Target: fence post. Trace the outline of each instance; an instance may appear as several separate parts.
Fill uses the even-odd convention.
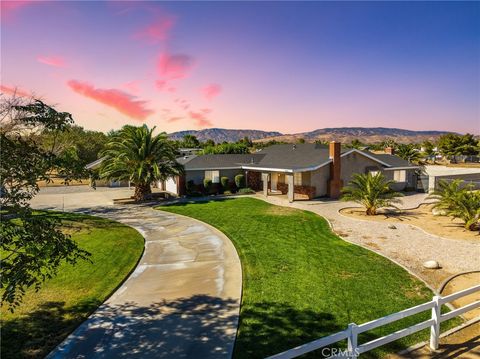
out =
[[[358,343],[358,326],[354,323],[350,323],[348,326],[349,335],[347,340],[348,340],[347,348],[348,352],[349,358],[354,359],[358,357],[357,351]]]
[[[430,348],[433,350],[437,350],[439,346],[440,326],[441,307],[440,300],[441,296],[435,296],[434,295],[433,300],[435,304],[433,308],[432,309],[432,318],[434,322],[431,327],[430,342]]]

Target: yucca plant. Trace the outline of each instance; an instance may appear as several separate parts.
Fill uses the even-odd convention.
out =
[[[165,180],[169,177],[182,174],[184,169],[180,164],[176,162],[176,152],[172,142],[168,140],[166,133],[163,132],[157,135],[153,135],[154,128],[150,129],[145,125],[137,127],[127,125],[117,132],[107,144],[105,149],[101,154],[104,158],[100,171],[100,177],[115,180],[127,180],[133,183],[135,187],[134,198],[137,201],[146,199],[151,192],[151,184],[159,180]]]
[[[352,179],[347,186],[342,189],[342,200],[347,201],[353,201],[362,205],[365,207],[367,215],[376,215],[379,208],[398,208],[394,205],[401,202],[398,197],[402,197],[402,194],[391,189],[391,185],[395,182],[387,180],[381,172],[374,174],[369,173],[365,174],[354,174]]]
[[[448,182],[444,180],[438,182],[438,189],[433,192],[428,198],[432,198],[437,200],[433,207],[446,213],[446,215],[462,220],[464,224],[465,229],[470,230],[475,230],[480,229],[480,191],[473,191],[473,186],[470,184],[465,185],[463,180],[455,180]]]

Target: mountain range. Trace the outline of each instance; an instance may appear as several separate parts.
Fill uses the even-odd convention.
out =
[[[417,131],[394,128],[389,128],[377,127],[373,128],[355,127],[343,127],[339,128],[329,128],[317,129],[312,131],[292,134],[283,134],[279,132],[255,130],[231,129],[212,128],[200,130],[191,130],[175,132],[169,134],[170,139],[180,140],[186,135],[195,135],[201,142],[210,139],[217,143],[228,142],[235,142],[245,137],[247,137],[256,142],[259,142],[272,140],[288,142],[298,142],[301,138],[308,142],[313,142],[317,140],[326,141],[339,141],[344,143],[348,143],[355,139],[365,143],[373,143],[380,142],[387,139],[392,139],[399,143],[417,143],[427,140],[434,141],[442,135],[452,133],[447,131]]]

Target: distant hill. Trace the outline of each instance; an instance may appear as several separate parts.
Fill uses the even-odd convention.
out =
[[[290,142],[296,142],[301,139],[303,139],[308,142],[313,142],[317,140],[326,141],[339,141],[344,143],[348,143],[355,139],[357,139],[364,143],[373,143],[380,142],[387,139],[392,139],[399,143],[418,143],[426,140],[435,141],[440,136],[452,132],[444,131],[416,131],[394,128],[389,128],[377,127],[373,128],[355,127],[343,127],[339,128],[325,128],[307,132],[291,134],[283,134],[279,132],[254,130],[230,129],[213,128],[201,130],[190,130],[171,133],[169,137],[176,140],[180,140],[187,134],[195,135],[201,142],[210,139],[218,143],[225,142],[234,142],[246,137],[256,142],[261,142],[271,140]]]
[[[365,143],[373,143],[380,142],[387,139],[392,139],[399,143],[417,143],[427,140],[434,141],[440,136],[452,132],[444,131],[416,131],[394,128],[388,128],[378,127],[374,128],[352,127],[343,127],[341,128],[330,128],[318,129],[313,131],[293,134],[286,134],[262,139],[261,141],[275,140],[289,142],[296,142],[301,139],[303,139],[308,142],[313,142],[317,140],[326,141],[339,141],[344,143],[348,143],[355,139]]]
[[[196,136],[198,140],[203,141],[210,139],[217,143],[228,142],[235,142],[247,136],[251,140],[262,139],[268,137],[281,136],[283,133],[272,131],[249,130],[237,129],[232,129],[210,128],[211,129],[197,130],[189,130],[170,133],[169,136],[172,139],[177,140],[181,140],[186,135],[192,135]]]

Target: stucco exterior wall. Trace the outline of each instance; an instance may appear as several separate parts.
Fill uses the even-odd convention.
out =
[[[341,179],[343,182],[344,187],[351,181],[353,174],[358,173],[363,174],[370,170],[377,170],[382,171],[382,165],[377,162],[366,157],[358,153],[354,152],[350,154],[341,158]],[[393,176],[393,173],[390,175]]]
[[[205,171],[203,170],[188,170],[190,171],[186,171],[186,180],[187,182],[191,180],[193,180],[195,184],[202,184],[205,177]],[[234,177],[238,174],[244,174],[245,171],[241,169],[220,169],[219,172],[220,178],[223,177],[227,177],[231,180],[229,181],[234,181]]]
[[[329,164],[314,171],[309,171],[310,182],[309,186],[315,186],[316,190],[315,196],[318,197],[327,195],[327,183],[329,179],[330,175]]]

